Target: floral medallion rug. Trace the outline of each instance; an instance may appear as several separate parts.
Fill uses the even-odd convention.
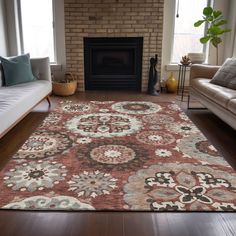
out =
[[[176,104],[172,103],[159,103],[131,101],[117,102],[108,101],[104,102],[80,102],[64,101],[46,118],[41,126],[28,139],[0,173],[0,208],[5,209],[42,210],[77,210],[150,211],[232,211],[236,210],[236,173]]]

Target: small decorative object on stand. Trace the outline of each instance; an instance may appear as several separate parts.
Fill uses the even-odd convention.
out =
[[[177,81],[174,76],[173,73],[172,71],[170,76],[166,81],[166,83],[167,91],[171,93],[175,93],[177,90]]]
[[[66,96],[73,95],[75,92],[77,88],[77,80],[75,76],[71,73],[65,73],[64,78],[63,80],[56,81],[54,77],[53,78],[52,84],[53,92],[56,95],[62,96]]]
[[[186,65],[190,65],[191,63],[191,62],[190,58],[186,55],[184,55],[183,57],[182,55],[182,60],[180,62],[181,64]]]
[[[148,85],[148,94],[155,96],[159,95],[160,87],[160,83],[158,78],[158,74],[156,68],[156,66],[158,62],[158,58],[157,54],[155,54],[155,58],[152,57],[150,60],[149,78]]]

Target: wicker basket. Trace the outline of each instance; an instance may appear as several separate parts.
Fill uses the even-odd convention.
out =
[[[56,95],[63,96],[69,96],[74,94],[77,88],[77,81],[71,73],[66,73],[65,76],[65,81],[61,82],[59,82],[53,81],[52,84],[53,93]]]

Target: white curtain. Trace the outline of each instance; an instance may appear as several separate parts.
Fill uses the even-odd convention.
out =
[[[236,13],[235,15],[236,9],[236,1],[234,0],[230,0],[229,2],[228,27],[232,30],[231,32],[226,34],[225,58],[230,57],[236,57]]]
[[[235,32],[234,37],[234,41],[233,44],[234,42],[233,53],[233,57],[236,57],[236,29]]]

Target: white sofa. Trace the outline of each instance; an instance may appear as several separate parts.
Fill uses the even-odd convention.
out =
[[[211,83],[210,81],[220,67],[219,66],[201,65],[195,65],[191,66],[190,75],[190,96],[195,97],[199,101],[207,108],[224,121],[234,129],[236,130],[236,90],[225,87]]]
[[[34,81],[26,83],[22,83],[17,85],[6,87],[3,86],[3,74],[1,70],[2,67],[0,65],[0,138],[3,136],[15,125],[29,113],[32,109],[34,107],[44,99],[46,98],[50,106],[49,96],[52,90],[51,75],[49,60],[49,58],[38,58],[36,59],[31,59],[31,65],[33,74],[37,79]]]

